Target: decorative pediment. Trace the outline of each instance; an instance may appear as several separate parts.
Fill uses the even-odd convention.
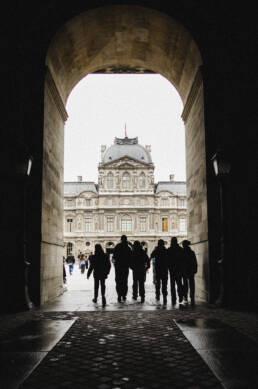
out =
[[[114,161],[109,162],[104,165],[108,168],[125,169],[145,168],[148,166],[149,168],[149,164],[145,163],[146,162],[141,162],[133,158],[126,156],[123,157],[118,159],[117,159]]]

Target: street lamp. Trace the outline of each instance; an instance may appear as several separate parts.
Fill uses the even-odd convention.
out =
[[[216,302],[217,305],[222,305],[227,304],[228,300],[229,272],[229,259],[227,254],[228,252],[228,217],[227,190],[226,186],[227,182],[227,178],[229,174],[231,169],[231,165],[229,161],[225,156],[225,154],[220,148],[214,155],[211,159],[216,177],[218,178],[219,185],[220,201],[220,244],[221,256],[218,263],[220,270],[220,285],[219,296]]]
[[[215,174],[218,178],[220,178],[230,173],[231,166],[230,163],[225,157],[224,153],[219,149],[214,155],[211,159],[212,160]]]

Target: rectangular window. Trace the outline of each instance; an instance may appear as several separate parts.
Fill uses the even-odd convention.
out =
[[[124,232],[130,232],[132,229],[132,220],[130,219],[122,219],[121,222],[121,231]]]
[[[161,201],[161,206],[166,207],[164,206],[168,206],[168,199],[166,198],[162,198]]]
[[[168,231],[168,219],[167,217],[163,217],[162,220],[162,231],[164,232]]]
[[[107,231],[109,232],[113,232],[114,230],[114,222],[112,217],[108,217],[107,220]]]
[[[86,206],[91,206],[91,199],[86,199]]]
[[[185,207],[185,199],[179,199],[178,202],[179,207],[183,207],[181,208]]]
[[[140,220],[140,232],[145,232],[146,230],[146,219],[145,217],[141,217]]]
[[[71,218],[67,219],[68,228],[68,232],[71,232],[72,231],[72,227],[73,219],[69,219]]]
[[[87,232],[91,232],[91,218],[86,218],[85,223],[85,231]]]
[[[186,219],[184,218],[180,218],[179,223],[179,228],[180,232],[185,232],[186,230]]]

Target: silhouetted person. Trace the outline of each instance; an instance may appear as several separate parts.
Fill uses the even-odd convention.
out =
[[[144,285],[146,278],[146,271],[150,266],[150,260],[146,253],[146,250],[143,249],[139,241],[135,241],[133,245],[130,266],[133,271],[133,287],[132,285],[133,293],[133,300],[137,300],[138,295],[138,291],[141,298],[141,299],[142,304],[145,300],[145,289]]]
[[[89,269],[87,273],[87,278],[88,280],[93,270],[94,284],[94,297],[92,301],[97,304],[99,285],[101,286],[102,304],[104,306],[106,305],[105,290],[106,289],[105,285],[105,281],[110,271],[111,265],[108,255],[104,253],[104,252],[100,244],[96,244],[95,247],[95,252],[91,259]]]
[[[121,242],[116,245],[114,249],[113,260],[114,260],[115,272],[116,289],[118,297],[118,302],[121,302],[121,299],[126,300],[128,289],[128,281],[129,269],[132,252],[127,241],[127,237],[123,234],[121,237]]]
[[[185,240],[182,242],[183,250],[184,269],[183,276],[183,285],[184,289],[183,291],[184,297],[187,302],[188,294],[188,290],[190,290],[190,294],[191,304],[193,307],[195,304],[195,281],[194,277],[197,272],[198,264],[197,266],[197,261],[195,253],[190,247],[191,242],[189,240]]]
[[[167,303],[167,287],[168,275],[167,254],[167,250],[164,245],[164,240],[160,239],[158,242],[158,246],[155,248],[151,254],[151,258],[155,258],[154,264],[155,268],[156,280],[155,284],[156,294],[156,300],[159,301],[160,299],[160,289],[161,287],[163,298],[163,304],[166,305]]]
[[[65,258],[63,255],[63,282],[65,285],[66,281],[66,275],[65,262]]]
[[[182,281],[183,273],[183,268],[184,264],[183,257],[183,249],[178,244],[176,237],[171,237],[171,244],[167,251],[168,255],[168,267],[170,276],[171,296],[172,301],[172,305],[175,305],[177,300],[177,294],[178,296],[180,305],[183,301],[183,279]],[[176,286],[177,284],[177,293],[176,295]]]
[[[74,266],[75,260],[74,256],[71,253],[67,256],[66,261],[67,265],[68,263],[69,269],[69,274],[72,275]]]

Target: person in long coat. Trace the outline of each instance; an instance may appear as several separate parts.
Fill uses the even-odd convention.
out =
[[[116,245],[114,249],[113,258],[115,270],[116,289],[118,297],[118,302],[120,303],[122,298],[125,302],[128,291],[128,282],[129,268],[131,259],[132,251],[128,243],[126,235],[121,235],[121,242]]]
[[[167,303],[167,290],[168,272],[167,251],[164,244],[164,240],[160,239],[159,241],[158,239],[158,245],[153,251],[151,254],[151,258],[155,258],[154,262],[156,278],[155,288],[156,296],[156,300],[159,301],[160,299],[160,289],[162,290],[163,300],[163,304],[166,305]]]
[[[138,294],[138,292],[141,298],[141,302],[142,304],[145,300],[145,288],[144,284],[146,279],[146,272],[150,267],[150,260],[146,252],[142,247],[139,241],[135,241],[133,245],[130,266],[133,272],[133,287],[132,285],[133,293],[133,300],[137,300]]]
[[[88,280],[93,270],[94,284],[94,297],[92,301],[97,304],[99,286],[100,284],[101,289],[102,301],[102,305],[104,306],[106,305],[105,290],[106,290],[105,281],[110,271],[111,265],[108,255],[104,253],[104,252],[100,244],[96,244],[95,246],[95,250],[94,254],[91,259],[90,266],[87,273],[87,278]]]
[[[183,301],[183,278],[182,280],[183,274],[184,263],[183,254],[183,249],[179,245],[176,237],[171,237],[171,244],[167,251],[168,255],[168,268],[170,277],[171,297],[172,301],[172,305],[175,305],[177,300],[177,296],[178,295],[180,305]],[[176,293],[176,284],[177,286],[177,294]]]
[[[184,290],[183,292],[185,300],[187,301],[188,297],[188,291],[190,291],[190,295],[191,305],[194,306],[195,304],[195,279],[194,279],[196,272],[197,274],[198,266],[197,261],[195,253],[190,247],[191,242],[188,240],[183,240],[182,244],[183,248],[184,271],[183,274],[183,284]]]

